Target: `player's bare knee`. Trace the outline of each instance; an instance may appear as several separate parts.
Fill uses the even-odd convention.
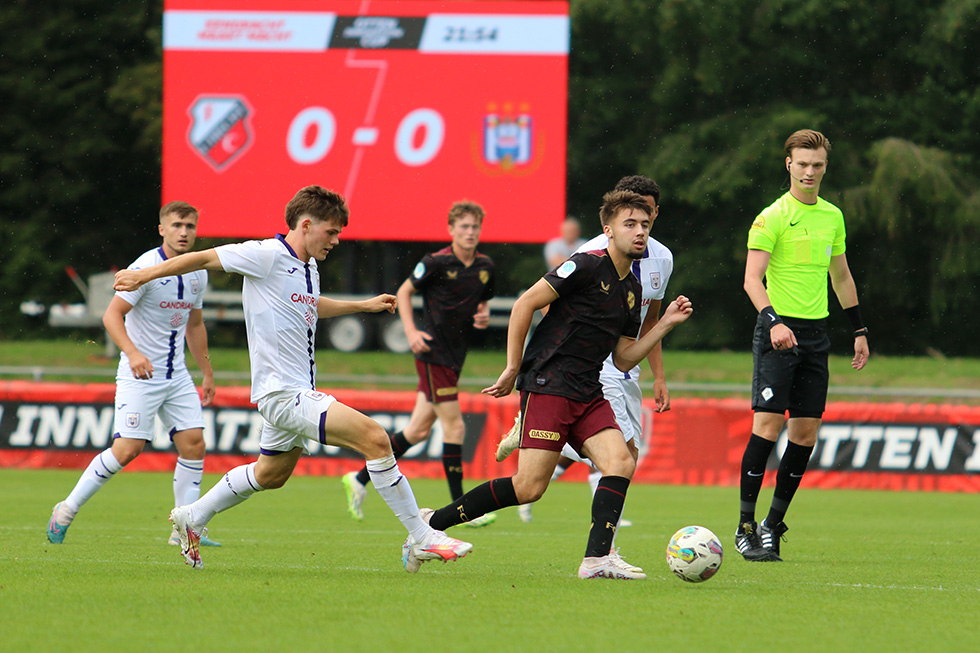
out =
[[[174,436],[174,442],[180,457],[189,460],[202,460],[205,456],[206,448],[203,436],[179,438],[179,434]]]
[[[372,420],[372,424],[368,425],[363,434],[360,445],[362,454],[369,460],[382,458],[392,454],[391,444],[387,432],[378,424]]]
[[[512,480],[516,497],[520,503],[531,503],[540,499],[543,495],[548,487],[548,483],[547,479],[529,479],[521,478],[518,474]]]

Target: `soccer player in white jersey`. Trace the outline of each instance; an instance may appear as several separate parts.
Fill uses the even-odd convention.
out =
[[[637,461],[642,435],[642,393],[639,385],[640,365],[626,373],[616,369],[611,356],[604,361],[600,376],[604,396],[610,403],[633,458]],[[641,336],[653,328],[659,321],[660,309],[673,268],[673,256],[669,249],[651,236],[643,257],[632,262],[632,270],[642,286],[641,317]],[[644,197],[653,210],[651,216],[655,221],[659,213],[660,188],[656,182],[644,176],[633,175],[622,178],[613,189],[632,191]],[[658,342],[647,358],[654,376],[653,397],[659,413],[670,410],[670,398],[664,374],[661,343]],[[573,462],[579,461],[590,465],[589,484],[594,497],[601,474],[589,461],[578,456],[572,447],[566,445],[551,480],[557,480]],[[609,243],[608,236],[600,234],[579,247],[577,253],[605,249]],[[501,460],[512,451],[507,440],[513,439],[510,432],[502,443],[497,458]],[[531,504],[524,504],[517,509],[523,522],[532,520]]]
[[[55,505],[46,535],[51,543],[60,544],[80,508],[119,471],[137,457],[154,436],[155,416],[159,417],[179,452],[173,480],[175,507],[192,502],[199,497],[205,451],[202,406],[212,403],[215,390],[207,343],[207,334],[202,315],[202,299],[208,280],[206,271],[199,271],[163,278],[131,292],[117,292],[104,314],[103,323],[109,335],[121,351],[117,375],[113,440],[111,447],[94,457],[67,498]],[[176,200],[161,207],[159,232],[163,239],[161,246],[146,252],[128,267],[132,271],[183,256],[193,247],[199,215],[195,207]],[[203,374],[202,398],[198,393],[185,364],[185,341]],[[220,546],[203,536],[202,545]]]
[[[340,301],[321,296],[317,266],[339,242],[340,231],[348,224],[349,211],[343,196],[318,186],[310,186],[300,189],[285,208],[288,233],[266,240],[227,245],[191,254],[146,269],[121,271],[116,276],[116,289],[132,290],[154,279],[201,269],[223,270],[243,275],[243,297],[252,376],[251,397],[265,421],[261,434],[259,460],[233,469],[199,500],[171,511],[171,522],[181,541],[184,562],[196,568],[204,566],[199,551],[201,531],[217,513],[234,507],[260,491],[282,487],[292,473],[309,440],[352,449],[365,456],[372,484],[409,532],[402,549],[402,564],[411,574],[418,571],[423,561],[437,559],[449,561],[465,556],[473,545],[446,536],[423,521],[409,482],[399,471],[386,432],[377,422],[315,389],[315,330],[318,319],[360,312],[395,311],[396,296],[385,294],[363,301]]]

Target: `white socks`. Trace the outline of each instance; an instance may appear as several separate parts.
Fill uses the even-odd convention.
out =
[[[72,512],[76,512],[107,482],[119,471],[123,468],[109,448],[94,457],[79,479],[75,487],[65,500],[66,507]]]
[[[601,472],[597,470],[593,470],[588,477],[588,481],[590,488],[592,497],[594,497],[596,493],[598,484],[602,477],[603,476]]]
[[[406,528],[416,542],[421,541],[433,531],[420,517],[418,505],[411,488],[408,479],[401,474],[393,454],[386,457],[366,461],[366,466],[376,490],[390,508]]]
[[[203,496],[189,506],[191,524],[195,529],[202,528],[218,513],[240,504],[257,492],[264,490],[257,482],[255,478],[255,468],[257,463],[253,462],[249,464],[240,466],[229,471]]]
[[[174,507],[184,506],[192,503],[200,497],[204,463],[204,460],[192,460],[178,457],[173,479]]]

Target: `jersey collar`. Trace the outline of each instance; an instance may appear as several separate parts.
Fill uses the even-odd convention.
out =
[[[283,234],[276,233],[276,239],[280,241],[286,248],[291,255],[299,261],[299,258],[291,246],[287,243]]]

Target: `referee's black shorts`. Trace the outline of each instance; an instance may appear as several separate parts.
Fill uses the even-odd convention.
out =
[[[760,315],[755,328],[753,340],[753,362],[752,407],[754,411],[784,414],[788,409],[790,417],[802,417],[821,418],[825,408],[829,380],[828,357],[830,342],[825,319],[813,320],[783,317],[783,321],[794,333],[798,341],[797,352],[773,349],[769,332]]]

